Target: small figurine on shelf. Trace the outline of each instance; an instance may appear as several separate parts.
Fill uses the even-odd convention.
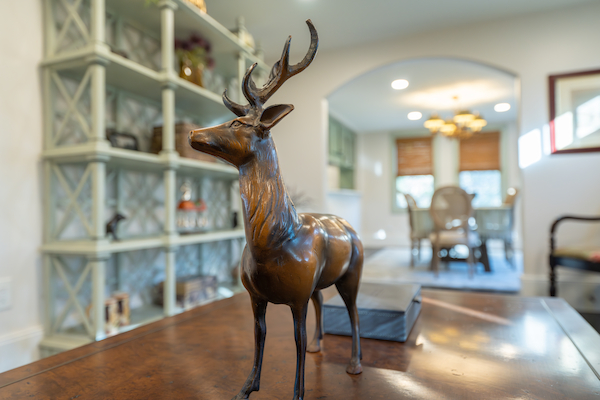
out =
[[[117,212],[109,222],[107,223],[106,228],[106,234],[107,236],[112,235],[115,241],[119,241],[119,239],[117,236],[117,229],[118,223],[122,220],[126,219],[126,217],[121,214]]]
[[[196,206],[192,200],[191,202],[191,194],[192,192],[190,183],[187,180],[181,187],[182,194],[181,199],[178,205],[177,210],[177,216],[176,221],[178,230],[182,232],[190,232],[195,230],[196,224]]]
[[[120,316],[118,307],[118,300],[113,297],[109,297],[105,299],[104,306],[105,304],[104,311],[105,333],[108,335],[113,335],[118,333],[118,329],[120,325]],[[92,309],[93,305],[91,302],[86,309],[86,314],[88,318],[92,317],[93,310]]]
[[[195,202],[191,200],[192,196],[191,184],[187,181],[181,186],[182,196],[177,208],[177,227],[180,232],[189,232],[206,230],[208,223],[206,212],[207,208],[205,201],[200,199]]]
[[[205,86],[203,80],[203,72],[205,68],[213,69],[214,65],[214,60],[209,56],[211,51],[211,46],[209,42],[197,33],[194,33],[186,40],[175,39],[175,50],[180,62],[180,69],[179,76],[184,79],[203,87]]]
[[[119,326],[126,326],[130,324],[130,311],[129,298],[129,294],[125,292],[114,292],[112,296],[116,301],[117,307],[117,313],[119,321]]]

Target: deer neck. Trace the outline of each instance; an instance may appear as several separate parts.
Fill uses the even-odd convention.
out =
[[[247,241],[251,251],[257,256],[264,251],[276,248],[294,237],[299,227],[298,215],[285,187],[284,183],[281,177],[275,145],[271,137],[257,144],[257,148],[253,159],[239,168],[240,174],[240,191],[242,203]]]

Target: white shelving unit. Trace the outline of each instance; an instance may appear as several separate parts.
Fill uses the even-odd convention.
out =
[[[147,5],[144,0],[44,0],[46,52],[42,63],[45,125],[43,160],[45,175],[44,243],[41,249],[44,256],[45,336],[41,345],[44,356],[106,337],[104,319],[104,300],[111,291],[130,289],[133,322],[122,331],[180,312],[175,303],[175,277],[203,268],[218,272],[225,286],[232,287],[225,270],[239,261],[244,235],[243,229],[232,229],[231,201],[238,174],[237,170],[227,165],[182,158],[175,150],[174,126],[179,119],[189,120],[207,126],[233,117],[222,103],[221,95],[180,78],[176,67],[174,40],[198,32],[211,43],[216,73],[227,79],[240,81],[248,65],[257,61],[261,75],[267,73],[267,67],[233,34],[208,15],[184,0],[160,0],[157,5]],[[210,230],[203,233],[180,235],[176,228],[176,208],[180,184],[184,179],[193,182],[195,192],[209,203]],[[142,151],[113,148],[106,139],[106,127],[136,134]],[[119,241],[110,240],[105,234],[106,223],[117,210],[129,218],[120,224]],[[163,125],[162,151],[159,155],[147,153],[153,125]],[[162,308],[152,305],[147,296],[156,281],[163,280],[165,284]]]

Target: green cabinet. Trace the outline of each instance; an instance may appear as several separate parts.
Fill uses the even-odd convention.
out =
[[[342,156],[342,125],[336,121],[331,118],[329,120],[329,164],[338,166],[341,164]]]
[[[350,129],[334,118],[329,116],[329,155],[328,159],[329,165],[335,166],[340,168],[340,189],[354,189],[354,171],[355,149],[355,140],[356,134]]]

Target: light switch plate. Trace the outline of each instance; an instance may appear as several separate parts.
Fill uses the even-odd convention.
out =
[[[11,279],[9,278],[0,278],[0,312],[10,309],[12,306]]]

